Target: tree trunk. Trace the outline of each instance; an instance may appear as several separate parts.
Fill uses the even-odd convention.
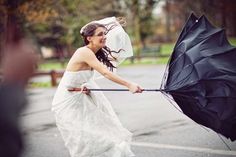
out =
[[[140,25],[139,12],[139,1],[137,0],[133,0],[133,19],[134,19],[133,23],[134,33],[133,32],[135,40],[136,52],[136,56],[139,61],[140,61],[141,45]]]
[[[233,14],[232,23],[231,28],[232,26],[232,36],[235,37],[236,37],[236,15],[236,11],[234,11],[235,13]]]
[[[223,28],[227,28],[226,17],[226,4],[225,3],[227,2],[221,2],[221,27]]]
[[[141,56],[140,57],[141,50],[141,44],[142,46],[141,42],[140,29],[140,24],[138,16],[135,16],[134,19],[134,31],[136,32],[134,32],[136,47],[137,58],[140,62]]]
[[[0,18],[2,20],[0,24],[1,24],[0,33],[0,66],[1,64],[1,63],[3,56],[5,41],[6,30],[7,26],[6,27],[7,19],[7,15],[4,9],[4,12],[2,9],[2,12],[3,16],[1,17]]]
[[[166,3],[166,39],[168,42],[172,39],[169,37],[171,37],[170,22],[171,18],[170,20],[170,10],[169,6],[170,8],[169,0],[167,0]]]

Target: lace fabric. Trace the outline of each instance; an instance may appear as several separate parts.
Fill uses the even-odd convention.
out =
[[[70,153],[71,157],[130,157],[134,155],[130,148],[129,144],[131,141],[132,134],[128,130],[123,127],[113,109],[110,103],[107,99],[102,92],[91,92],[89,96],[80,92],[68,92],[67,89],[69,87],[76,87],[81,86],[86,84],[86,88],[99,88],[93,79],[93,71],[87,70],[86,71],[72,72],[65,72],[59,85],[54,97],[52,105],[52,111],[54,112],[56,120],[56,124],[61,134],[66,146]]]

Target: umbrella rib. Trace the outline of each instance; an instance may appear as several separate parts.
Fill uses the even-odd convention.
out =
[[[181,52],[179,56],[174,60],[173,61],[170,65],[169,67],[172,68],[170,67],[174,65],[172,64],[175,64],[180,58],[181,57],[185,54],[186,54],[187,51],[183,51],[185,52]],[[193,47],[197,45],[197,44],[194,45],[192,45],[192,46],[187,49],[189,50],[193,48]],[[204,42],[204,39],[200,41],[199,42],[198,44],[200,44],[203,40]],[[171,70],[171,69],[170,68],[170,70]]]
[[[176,103],[175,101],[167,96],[166,96],[168,101],[172,104],[172,106],[174,106],[180,113],[184,114],[186,116],[186,115],[183,113],[183,111],[177,108],[174,104],[174,102]],[[203,125],[199,124],[187,116],[190,119],[195,123],[208,132],[210,131],[205,127]],[[177,96],[180,95],[180,96],[184,96],[184,97],[190,97],[190,96],[187,96],[182,94],[172,94],[172,95],[177,95]],[[168,98],[170,99],[169,101]],[[171,102],[170,100],[172,100]],[[167,95],[167,94],[166,94]],[[174,101],[174,102],[173,101]]]
[[[236,99],[236,96],[204,96],[207,98],[229,98]]]
[[[211,56],[222,55],[220,54],[214,54],[214,55],[202,57],[197,60],[194,62],[190,64],[186,65],[185,66],[184,68],[177,72],[172,75],[178,75],[185,69],[192,65],[192,67],[196,68],[194,66],[194,65],[199,62],[206,59],[213,57]],[[230,52],[234,49],[232,49],[227,51],[224,53]],[[183,53],[182,54],[182,55],[186,53],[185,52]],[[185,56],[190,57],[188,55]],[[190,72],[189,76],[191,74]],[[171,69],[170,70],[171,72]]]
[[[176,49],[177,45],[176,47],[177,43],[179,46],[180,43],[179,42],[183,39],[184,39],[191,29],[191,28],[195,27],[194,26],[197,22],[193,23],[192,22],[191,27],[190,25],[188,29],[184,29],[181,31],[180,36],[180,37],[177,41],[175,46],[174,49]],[[177,57],[176,60],[180,57],[181,57],[181,55],[185,54],[186,51],[184,52]],[[173,64],[172,63],[169,67],[171,67]],[[190,19],[189,17],[188,22]],[[186,28],[184,27],[188,25],[186,25],[183,27]],[[171,62],[173,63],[175,61]],[[181,36],[182,34],[182,38]]]
[[[229,101],[231,107],[236,99],[235,93],[234,89],[236,85],[234,74],[236,74],[234,63],[235,57],[234,53],[236,49],[231,46],[227,39],[223,30],[215,27],[210,23],[204,15],[198,19],[198,24],[194,24],[194,18],[191,18],[185,25],[175,45],[165,70],[162,80],[160,89],[165,89],[161,92],[173,106],[177,109],[177,107],[181,109],[184,114],[208,131],[204,126],[206,126],[215,131],[234,141],[236,138],[233,133],[235,131],[234,124],[230,124],[218,125],[218,123],[209,125],[213,121],[217,121],[221,119],[218,110],[222,108],[214,103],[225,105],[224,104]],[[213,100],[213,107],[207,104],[212,103],[207,100]],[[222,140],[227,147],[227,148],[231,150],[229,146]],[[222,99],[222,101],[217,102],[218,99]],[[212,79],[215,80],[208,84]],[[223,116],[227,118],[228,114]],[[215,112],[218,116],[214,116]],[[229,113],[234,113],[233,110]],[[204,117],[200,115],[205,114]],[[208,117],[212,118],[212,121]],[[228,108],[224,106],[224,108]]]
[[[166,96],[167,100],[173,105],[171,106],[175,106],[173,107],[175,108],[181,113],[186,116],[181,109],[177,108],[176,105],[174,105],[176,103],[173,98],[170,98],[167,93],[165,93],[161,92],[165,95],[163,96]],[[190,118],[188,117],[190,119],[195,123],[208,132],[210,131],[202,125],[199,124]],[[183,96],[185,96],[184,94]],[[181,94],[180,93],[180,95],[181,95]]]
[[[228,150],[232,150],[231,149],[230,147],[220,135],[221,134],[217,133],[222,142],[223,142],[228,149]]]
[[[192,65],[192,70],[191,71],[186,77],[172,85],[171,87],[173,87],[181,82],[185,81],[188,77],[189,76],[189,74],[190,76],[193,71],[193,67]]]
[[[171,93],[171,95],[184,96],[182,97],[186,98],[190,99],[188,98],[195,99],[196,99],[196,98],[182,94],[177,93],[179,94],[175,93]],[[190,101],[191,101],[192,100],[190,100]]]
[[[172,98],[166,93],[162,92],[162,93],[166,98],[172,105],[172,107],[173,105],[175,109],[176,108],[179,112],[183,113],[183,111],[178,108],[177,107],[174,102],[175,102],[173,98]]]
[[[223,54],[215,54],[210,56],[200,57],[199,59],[192,63],[187,65],[185,65],[185,67],[179,71],[177,72],[179,73],[184,69],[189,66],[191,65],[195,65],[195,64],[200,62],[200,61],[213,57],[211,56],[221,55]],[[226,51],[225,53],[231,52],[233,50],[228,50],[230,51]],[[185,56],[190,57],[188,55]],[[175,74],[177,74],[176,72]]]
[[[161,84],[161,88],[164,88],[165,85],[167,80],[168,75],[168,71],[169,67],[168,65],[170,61],[169,59],[167,66],[166,66],[164,74],[162,80]]]
[[[187,21],[181,32],[179,36],[181,37],[177,40],[176,45],[179,44],[179,43],[189,32],[192,28],[197,22],[196,21],[198,18],[193,14],[191,14],[187,20]]]
[[[175,60],[174,59],[170,65],[169,63],[169,70],[171,73],[172,69],[171,69],[174,64],[186,53],[186,52],[187,51],[183,52],[179,55],[177,57]],[[170,61],[172,59],[171,57]]]
[[[199,43],[190,47],[188,50],[188,51],[194,47],[195,46],[202,43],[203,42],[207,40],[211,37],[210,35],[213,35],[221,31],[221,29],[218,29],[211,34],[206,38],[202,39],[204,40],[199,41]],[[175,64],[180,58],[181,57],[185,54],[186,54],[187,51],[183,52],[169,65],[169,71],[173,70],[170,68],[174,65],[172,64]],[[202,57],[197,60],[193,63],[187,65],[185,66],[193,65],[197,63],[203,59],[204,59],[217,55],[221,55],[219,54],[215,54],[210,56],[205,56],[204,58]],[[226,52],[231,51],[235,48],[231,48],[231,49]],[[180,69],[182,70],[176,73],[175,74],[179,73],[184,69]],[[186,55],[187,57],[189,56],[187,55]]]

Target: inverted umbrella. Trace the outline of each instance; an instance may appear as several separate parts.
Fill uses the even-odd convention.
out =
[[[144,89],[144,91],[160,91],[164,94],[172,97],[173,99],[185,114],[194,121],[215,131],[234,141],[236,140],[236,48],[230,45],[226,38],[225,33],[223,29],[216,28],[207,20],[205,16],[201,16],[199,19],[193,14],[191,14],[182,30],[182,31],[176,43],[172,54],[167,64],[165,73],[163,77],[160,89]],[[127,91],[127,89],[89,89],[92,91]],[[80,91],[80,88],[74,88],[70,91]]]
[[[236,48],[230,45],[226,38],[225,33],[223,29],[216,28],[209,23],[205,16],[202,16],[198,19],[192,14],[186,23],[180,36],[175,46],[172,54],[168,63],[162,83],[161,88],[165,94],[171,95],[176,103],[186,115],[196,122],[205,126],[229,138],[233,141],[236,140]]]

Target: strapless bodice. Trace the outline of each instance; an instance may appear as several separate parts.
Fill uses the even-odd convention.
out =
[[[74,72],[70,71],[65,71],[65,72],[61,80],[60,85],[62,85],[66,87],[77,87],[87,82],[93,77],[93,73],[95,73],[91,70],[81,70],[83,71],[78,71]]]
[[[93,82],[93,77],[94,71],[88,70],[83,70],[81,71],[74,72],[70,71],[65,71],[61,80],[60,81],[59,85],[54,96],[52,104],[53,106],[58,104],[68,99],[72,96],[78,94],[78,92],[69,92],[68,89],[71,88],[76,88],[80,87],[84,84]]]

